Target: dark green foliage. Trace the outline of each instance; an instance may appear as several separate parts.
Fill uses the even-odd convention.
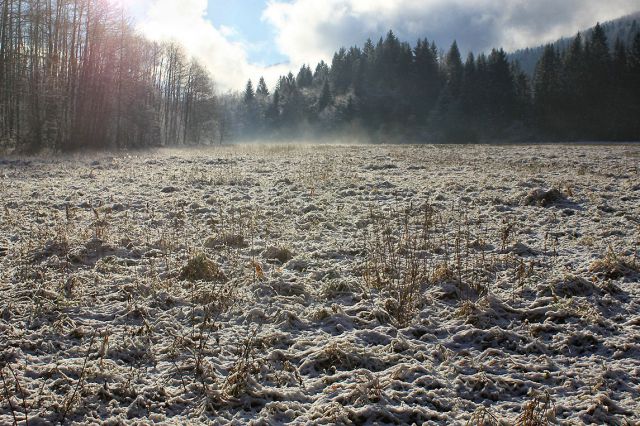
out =
[[[640,31],[634,38],[633,44],[628,56],[629,78],[629,93],[631,98],[636,101],[630,104],[630,111],[627,111],[627,115],[631,117],[632,123],[630,130],[632,137],[635,135],[640,135],[640,121],[636,118],[640,116],[640,102],[637,100],[640,99]]]
[[[640,12],[633,14],[608,22],[600,24],[609,42],[609,48],[613,49],[615,40],[620,39],[625,45],[631,46],[633,39],[640,29]],[[544,46],[525,48],[509,54],[509,60],[520,63],[523,70],[529,77],[533,76],[536,66],[544,51]],[[567,51],[573,42],[573,37],[563,38],[554,43],[554,47],[560,51]],[[594,29],[590,29],[581,33],[583,40],[588,40]]]
[[[297,76],[296,81],[298,87],[302,89],[311,86],[313,82],[313,75],[309,66],[303,65],[300,70]]]
[[[325,81],[318,102],[318,111],[322,111],[333,102],[333,100],[328,81]]]
[[[460,93],[463,76],[463,66],[459,49],[456,41],[454,41],[448,53],[445,58],[445,62],[444,62],[447,86],[452,96],[457,97]]]
[[[263,97],[268,97],[270,94],[269,90],[265,81],[263,77],[260,77],[259,83],[256,92],[257,95]]]
[[[427,39],[417,41],[414,53],[413,78],[415,82],[415,90],[413,93],[413,101],[416,108],[416,113],[417,117],[426,117],[428,113],[434,106],[438,98],[442,83],[441,73],[439,68],[437,47],[433,44],[429,44]]]
[[[604,28],[598,24],[585,38],[579,33],[562,51],[554,45],[545,46],[532,78],[501,49],[494,49],[487,55],[469,53],[464,62],[456,41],[445,54],[441,55],[436,45],[425,39],[417,41],[415,47],[400,41],[391,30],[375,44],[368,39],[362,47],[341,48],[334,55],[330,67],[322,60],[312,73],[308,65],[302,66],[295,79],[292,73],[279,79],[275,93],[270,97],[262,79],[257,92],[265,101],[257,106],[262,110],[244,117],[254,123],[263,123],[262,136],[293,137],[309,132],[322,135],[355,130],[367,133],[373,140],[388,141],[393,137],[408,141],[429,142],[435,141],[464,142],[536,140],[640,140],[640,34],[636,35],[630,44],[618,39],[612,50]],[[245,101],[253,99],[248,86],[244,96]]]
[[[243,99],[246,105],[254,102],[255,100],[255,93],[253,87],[252,81],[248,80],[243,96]]]
[[[319,85],[320,85],[329,78],[329,68],[327,64],[323,61],[319,61],[321,62],[317,65],[315,72],[313,76],[313,80],[314,84]]]
[[[330,78],[337,93],[345,93],[351,82],[351,75],[350,58],[347,57],[347,53],[345,48],[341,48],[338,52],[335,53],[333,59],[330,71]]]
[[[537,125],[544,136],[554,135],[557,134],[562,126],[558,118],[558,113],[560,110],[563,99],[561,91],[562,84],[560,79],[561,75],[562,66],[560,57],[553,45],[546,45],[543,55],[536,68],[534,80],[534,94],[535,98],[534,107],[534,118]]]

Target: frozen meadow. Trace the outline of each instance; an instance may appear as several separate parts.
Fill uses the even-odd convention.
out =
[[[0,159],[0,424],[265,424],[639,424],[640,416],[640,145],[418,146],[247,145],[196,150],[164,150],[142,153]]]

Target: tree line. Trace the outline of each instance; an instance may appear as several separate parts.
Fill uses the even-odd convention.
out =
[[[363,134],[375,140],[437,141],[450,142],[564,140],[640,140],[640,32],[635,34],[630,44],[617,40],[612,50],[602,28],[598,23],[585,41],[579,34],[567,49],[561,50],[551,45],[546,46],[532,79],[500,49],[476,56],[472,52],[463,60],[456,42],[445,53],[426,39],[420,40],[413,47],[397,38],[392,31],[375,43],[368,39],[363,47],[342,48],[334,54],[330,65],[322,61],[313,69],[306,64],[296,73],[280,77],[271,93],[262,77],[256,88],[250,80],[242,94],[226,98],[227,114],[233,122],[229,127],[239,139],[298,137],[309,135]]]
[[[208,71],[186,55],[182,47],[174,43],[158,43],[147,40],[136,32],[122,9],[114,7],[110,0],[1,0],[0,5],[0,146],[33,151],[42,149],[67,150],[86,148],[132,148],[201,142],[216,131],[214,86]]]
[[[92,148],[137,148],[240,139],[276,139],[312,136],[360,136],[379,141],[452,142],[558,140],[640,140],[640,31],[612,44],[599,24],[584,37],[577,35],[569,45],[546,45],[531,77],[500,48],[476,56],[470,53],[464,60],[455,41],[446,52],[424,38],[413,46],[399,40],[392,31],[375,43],[368,39],[363,47],[340,48],[329,63],[322,61],[314,67],[303,65],[296,75],[281,76],[271,91],[262,77],[255,86],[250,80],[242,93],[216,97],[210,73],[175,43],[154,43],[137,34],[123,10],[107,0],[0,0],[0,146],[26,151]]]
[[[640,11],[611,21],[600,24],[600,28],[604,31],[609,43],[609,48],[613,49],[617,40],[621,41],[631,47],[635,36],[640,30]],[[541,45],[534,47],[529,47],[512,52],[508,56],[511,61],[517,61],[528,76],[533,76],[537,64],[541,58],[546,46]],[[564,37],[552,43],[554,47],[561,52],[566,50],[573,42],[576,37]],[[591,37],[594,29],[595,28],[591,28],[583,32],[580,36],[587,39]]]

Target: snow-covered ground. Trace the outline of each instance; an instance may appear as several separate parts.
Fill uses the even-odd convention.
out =
[[[25,423],[25,406],[30,424],[72,423],[353,424],[512,424],[525,420],[566,424],[638,424],[640,413],[640,145],[439,146],[319,146],[269,145],[58,158],[0,159],[0,424]]]

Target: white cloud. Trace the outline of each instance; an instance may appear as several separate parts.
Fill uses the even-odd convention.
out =
[[[510,50],[548,42],[591,26],[597,21],[606,21],[640,9],[639,0],[393,0],[295,0],[289,1],[271,0],[262,17],[276,29],[278,46],[283,53],[291,58],[294,63],[315,62],[321,59],[329,60],[333,52],[340,46],[362,45],[367,36],[376,39],[392,28],[401,39],[412,42],[425,36],[434,41],[442,48],[447,48],[455,38],[464,50],[484,51],[493,47],[503,47]]]
[[[223,26],[217,29],[206,16],[207,6],[207,0],[144,0],[144,6],[138,3],[135,8],[146,11],[139,14],[139,29],[148,37],[155,40],[173,40],[183,45],[188,52],[211,71],[219,91],[235,90],[243,87],[248,79],[255,79],[262,75],[272,84],[281,73],[288,72],[288,66],[266,67],[260,64],[250,63],[247,56],[247,46],[241,42],[230,40],[237,34],[234,28]]]
[[[640,9],[639,0],[459,0],[269,0],[261,18],[272,26],[276,35],[275,43],[282,54],[289,59],[288,63],[273,66],[251,63],[247,54],[254,49],[263,49],[264,45],[248,45],[237,40],[243,36],[231,27],[215,27],[206,16],[207,0],[122,0],[125,4],[129,2],[138,19],[140,28],[148,37],[158,40],[175,40],[185,46],[188,52],[210,69],[218,85],[218,90],[242,89],[248,78],[255,80],[263,74],[271,88],[278,76],[297,69],[304,63],[314,65],[321,59],[330,60],[333,52],[341,46],[361,45],[369,37],[376,39],[391,29],[403,40],[413,43],[418,38],[427,37],[446,49],[455,38],[463,50],[479,51],[501,46],[508,50],[544,43],[591,26],[596,22],[609,20]]]

